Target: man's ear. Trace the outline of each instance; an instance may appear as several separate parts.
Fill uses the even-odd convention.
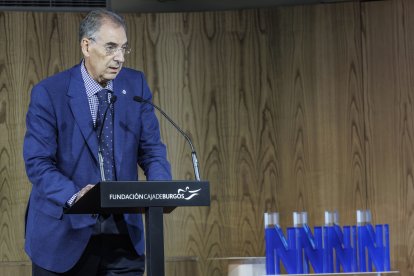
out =
[[[80,41],[81,50],[84,56],[85,57],[89,57],[90,53],[89,54],[90,40],[86,38],[82,38],[81,43]]]

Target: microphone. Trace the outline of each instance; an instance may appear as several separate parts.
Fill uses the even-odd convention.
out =
[[[189,137],[164,111],[160,108],[148,100],[146,100],[139,96],[135,96],[134,95],[133,100],[139,103],[143,103],[148,104],[152,106],[158,110],[178,131],[182,134],[187,141],[191,148],[192,154],[191,152],[192,157],[192,161],[194,170],[195,177],[197,181],[200,181],[200,176],[199,172],[197,156],[196,157],[196,152],[190,138]]]
[[[104,163],[102,155],[101,146],[101,138],[105,120],[106,120],[107,113],[110,107],[116,102],[117,98],[117,96],[115,95],[111,95],[111,97],[109,101],[109,103],[106,108],[104,114],[102,121],[101,123],[100,121],[100,128],[98,138],[98,156],[100,168],[101,176],[102,181],[105,181],[104,167]]]

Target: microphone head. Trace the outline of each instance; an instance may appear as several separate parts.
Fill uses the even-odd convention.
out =
[[[133,99],[134,101],[139,102],[145,102],[145,101],[142,97],[138,96],[134,96]]]
[[[112,95],[110,99],[110,104],[112,104],[116,102],[117,98],[117,96],[116,95]]]

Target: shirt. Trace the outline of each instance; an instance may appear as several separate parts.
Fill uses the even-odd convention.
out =
[[[94,125],[95,125],[96,121],[97,114],[98,108],[98,98],[96,94],[103,89],[106,89],[110,91],[113,91],[113,81],[111,80],[107,83],[105,87],[103,87],[95,80],[91,77],[87,71],[83,61],[82,60],[81,68],[81,72],[82,76],[85,86],[86,92],[88,99],[90,110]],[[107,99],[110,100],[111,94],[110,92]]]

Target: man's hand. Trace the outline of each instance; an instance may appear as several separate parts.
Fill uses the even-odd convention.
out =
[[[82,197],[91,189],[94,187],[94,184],[88,184],[77,193],[77,197],[75,201],[76,202]]]

